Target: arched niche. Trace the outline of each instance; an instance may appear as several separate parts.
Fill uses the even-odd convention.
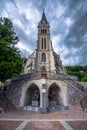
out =
[[[40,106],[40,92],[38,87],[34,84],[32,84],[27,90],[25,96],[24,106]]]
[[[60,89],[56,83],[53,83],[50,87],[48,91],[48,102],[49,106],[55,106],[62,105],[63,102],[61,89]]]

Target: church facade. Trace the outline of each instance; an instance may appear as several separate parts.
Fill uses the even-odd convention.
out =
[[[46,18],[44,11],[43,12],[42,17],[38,25],[38,34],[37,43],[37,47],[34,52],[30,55],[24,68],[24,72],[25,74],[27,73],[31,73],[33,71],[37,73],[37,76],[42,76],[40,77],[45,76],[49,77],[53,74],[51,73],[63,73],[65,74],[64,66],[62,65],[62,61],[60,60],[60,56],[56,53],[55,53],[53,49],[51,40],[50,35],[50,26]]]
[[[33,92],[32,95],[32,101],[30,104],[31,105],[40,105],[40,107],[44,106],[45,108],[49,106],[50,105],[54,106],[58,105],[62,105],[66,106],[68,105],[67,100],[67,95],[66,90],[67,86],[66,84],[62,82],[65,85],[62,85],[60,81],[51,80],[50,78],[54,75],[54,74],[59,73],[65,74],[65,70],[63,65],[62,64],[62,60],[61,62],[60,57],[53,49],[52,44],[50,36],[50,26],[46,18],[44,11],[43,11],[41,20],[40,21],[38,25],[38,34],[37,43],[37,47],[34,52],[30,55],[24,67],[24,74],[32,73],[34,77],[36,77],[40,78],[35,81],[32,82],[37,86],[34,90],[34,88],[32,84],[31,88]],[[35,102],[33,95],[36,95],[37,100]],[[49,80],[47,79],[48,77],[49,79]],[[27,102],[27,100],[25,101]],[[27,105],[29,104],[25,104]],[[29,99],[28,100],[29,102]]]
[[[57,110],[61,108],[61,109],[65,109],[72,104],[78,102],[84,94],[84,93],[82,90],[81,86],[78,85],[76,81],[72,79],[68,76],[66,75],[66,71],[63,65],[59,55],[53,50],[52,44],[50,36],[50,27],[49,23],[46,18],[44,11],[43,11],[41,20],[40,21],[38,25],[37,48],[36,46],[36,48],[32,54],[29,57],[27,61],[24,66],[24,75],[16,79],[12,80],[10,89],[8,89],[8,91],[6,94],[9,100],[17,107],[21,107],[25,110],[32,110],[34,109],[41,110],[44,112],[46,112],[49,108],[49,111],[54,109]],[[16,99],[14,98],[17,97]]]

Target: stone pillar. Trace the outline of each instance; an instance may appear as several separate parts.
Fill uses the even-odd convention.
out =
[[[46,84],[42,84],[42,105],[41,112],[43,113],[47,113],[47,88]]]
[[[68,106],[67,93],[67,88],[63,88],[63,104],[64,106]]]

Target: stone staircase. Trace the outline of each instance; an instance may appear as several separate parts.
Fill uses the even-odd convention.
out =
[[[75,106],[74,107],[73,105],[72,110],[77,111],[81,111],[79,112],[83,111],[81,106],[79,105]]]
[[[84,112],[87,112],[87,94],[81,99],[80,103],[81,107]]]
[[[59,80],[63,80],[72,86],[79,90],[80,90],[81,93],[85,94],[86,92],[84,90],[84,86],[83,86],[74,80],[69,77],[70,76],[63,74],[59,73],[57,74],[53,74],[53,76],[48,78],[54,78]],[[27,74],[17,77],[12,78],[9,85],[6,84],[6,85],[8,89],[10,85],[11,87],[11,84],[15,84],[14,83],[26,80],[34,78],[36,77],[34,77],[35,73],[30,73],[28,74]]]
[[[1,94],[3,95],[0,95],[0,108],[5,112],[15,111],[16,109],[14,105],[9,101],[5,94]]]
[[[79,92],[83,92],[81,93],[85,94],[84,87],[80,84],[74,80],[69,77],[68,75],[60,74],[56,74],[52,77],[62,80],[63,80],[68,83],[70,84],[79,90],[81,91]]]

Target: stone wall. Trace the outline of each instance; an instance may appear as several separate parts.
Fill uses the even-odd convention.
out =
[[[85,92],[87,95],[87,82],[77,82],[83,86],[84,93]]]
[[[40,107],[43,107],[43,102],[42,95],[44,91],[43,91],[43,87],[42,87],[44,83],[46,86],[46,93],[47,107],[49,104],[49,102],[47,97],[49,96],[49,91],[50,87],[53,87],[51,86],[56,87],[54,86],[58,87],[60,92],[58,98],[59,99],[61,100],[61,104],[65,106],[66,106],[77,103],[84,95],[84,92],[80,92],[82,91],[77,89],[79,88],[76,88],[70,85],[66,82],[62,80],[54,79],[55,78],[51,79],[37,78],[36,79],[28,80],[29,79],[24,80],[26,79],[21,80],[17,79],[19,80],[14,79],[16,80],[12,80],[10,85],[6,91],[6,95],[9,100],[17,107],[23,107],[24,105],[26,94],[27,91],[29,87],[35,85],[39,88],[40,94]]]
[[[83,96],[83,92],[82,94],[80,91],[69,85],[68,86],[67,90],[68,96],[68,102],[70,106],[71,104],[74,105],[74,104],[79,102]]]
[[[68,76],[68,77],[75,81],[79,81],[78,80],[77,76],[66,75]]]
[[[5,91],[5,93],[7,97],[13,104],[14,105],[17,107],[21,107],[19,106],[20,104],[21,93],[22,89],[21,84],[20,82],[14,82],[16,83],[12,83],[10,87]]]

